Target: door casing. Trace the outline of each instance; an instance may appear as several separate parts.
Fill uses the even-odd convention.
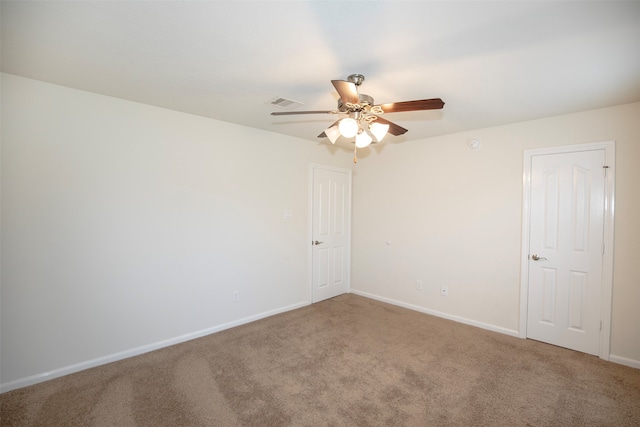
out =
[[[615,141],[602,142],[524,150],[523,181],[523,212],[521,262],[520,319],[519,337],[527,338],[528,283],[529,275],[529,239],[531,207],[530,203],[531,189],[531,161],[533,156],[549,154],[557,154],[596,150],[604,150],[606,169],[605,184],[604,223],[603,238],[604,248],[601,283],[602,289],[600,305],[601,329],[600,334],[599,357],[605,360],[609,360],[610,348],[612,297],[613,276],[614,222],[615,177]]]

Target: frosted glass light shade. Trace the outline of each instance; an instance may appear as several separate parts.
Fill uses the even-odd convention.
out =
[[[338,127],[341,135],[347,138],[350,138],[356,135],[358,131],[358,125],[357,121],[351,118],[343,118],[339,123]]]
[[[387,124],[383,124],[375,122],[373,122],[369,127],[370,132],[371,132],[378,142],[382,141],[382,140],[386,135],[388,131],[389,127],[389,125]]]
[[[355,144],[357,148],[362,148],[366,147],[370,145],[372,141],[372,138],[364,131],[356,135]]]
[[[331,127],[327,129],[326,128],[324,132],[325,134],[332,144],[335,144],[336,140],[338,139],[340,135],[340,131],[338,127],[339,126],[331,126]]]

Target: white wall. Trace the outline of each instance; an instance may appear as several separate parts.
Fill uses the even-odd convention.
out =
[[[2,197],[1,380],[3,391],[175,342],[249,319],[309,303],[308,264],[308,174],[310,162],[351,168],[351,152],[332,152],[333,147],[199,117],[2,74]],[[284,209],[293,210],[293,221],[283,220]],[[232,290],[240,290],[240,301],[232,304]]]
[[[352,291],[514,335],[518,335],[522,213],[523,149],[616,140],[615,248],[611,350],[612,360],[640,368],[640,270],[637,265],[640,254],[640,117],[640,103],[398,144],[387,144],[362,157],[353,176],[353,241]],[[466,144],[472,138],[482,139],[481,149],[472,150]],[[449,286],[449,297],[441,297],[438,292],[441,284]],[[416,291],[416,279],[424,282],[423,292]]]

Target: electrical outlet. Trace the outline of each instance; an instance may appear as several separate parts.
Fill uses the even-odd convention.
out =
[[[416,280],[416,289],[420,291],[424,290],[423,289],[423,282],[420,280]]]
[[[442,284],[440,292],[441,296],[448,296],[448,286]]]
[[[239,292],[240,291],[236,290],[232,292],[232,302],[238,302],[239,300]]]

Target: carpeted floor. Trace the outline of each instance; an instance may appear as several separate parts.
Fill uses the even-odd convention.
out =
[[[606,362],[595,357],[540,343],[506,336],[353,295],[343,296],[181,344],[0,395],[1,426],[458,426],[640,426],[640,370]]]

